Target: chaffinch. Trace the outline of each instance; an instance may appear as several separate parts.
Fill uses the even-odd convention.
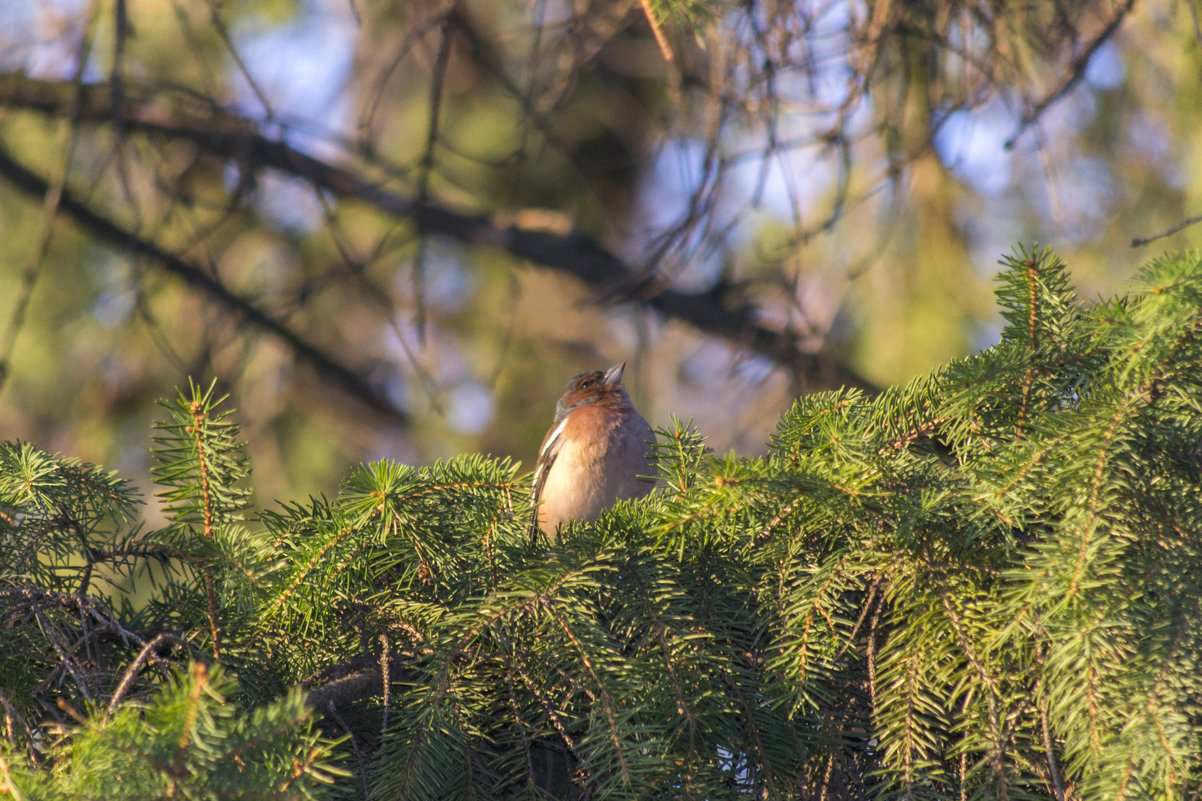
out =
[[[557,405],[553,423],[541,446],[534,475],[534,499],[538,524],[553,541],[559,526],[569,520],[592,521],[619,499],[642,497],[653,489],[653,433],[647,422],[640,416],[620,382],[625,365],[623,361],[605,371],[586,372],[572,378]]]

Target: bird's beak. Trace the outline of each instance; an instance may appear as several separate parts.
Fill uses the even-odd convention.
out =
[[[620,384],[621,379],[626,362],[624,361],[609,368],[604,375],[604,382],[607,384]]]

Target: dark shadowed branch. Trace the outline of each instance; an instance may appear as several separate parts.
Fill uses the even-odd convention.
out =
[[[377,696],[387,697],[387,687],[383,680],[382,666],[385,662],[378,653],[367,653],[330,667],[309,678],[304,684],[310,685],[306,695],[306,703],[320,713],[339,708],[353,702]],[[413,652],[401,651],[393,654],[386,662],[389,674],[388,685],[413,679],[408,667],[417,657]]]
[[[1083,78],[1093,56],[1105,43],[1111,40],[1134,7],[1136,0],[1127,0],[1124,4],[1115,10],[1106,25],[1080,50],[1067,67],[1061,81],[1057,87],[1032,104],[1023,115],[1015,131],[1003,144],[1006,149],[1012,149],[1020,136],[1032,125],[1036,123],[1051,106],[1067,96]]]
[[[313,368],[318,374],[375,411],[400,423],[407,422],[407,414],[358,373],[320,347],[312,343],[271,314],[230,290],[214,277],[197,266],[123,227],[63,190],[58,209],[79,226],[110,246],[140,258],[177,277],[244,321],[275,337],[288,347],[299,360]],[[4,150],[0,148],[0,175],[13,186],[32,197],[42,197],[47,192],[47,181],[15,160]]]

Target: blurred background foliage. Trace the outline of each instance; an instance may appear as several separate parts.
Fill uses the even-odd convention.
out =
[[[796,394],[846,384],[885,387],[995,341],[1000,325],[990,299],[996,260],[1017,240],[1054,245],[1086,298],[1108,294],[1154,251],[1198,247],[1202,226],[1183,225],[1202,212],[1202,39],[1195,0],[948,0],[944,2],[719,0],[479,2],[472,0],[27,0],[0,4],[0,439],[24,439],[144,478],[153,401],[192,377],[217,376],[238,401],[261,498],[333,491],[350,462],[386,456],[417,463],[468,450],[514,457],[529,467],[566,378],[628,359],[627,385],[650,421],[691,416],[715,449],[757,453]]]

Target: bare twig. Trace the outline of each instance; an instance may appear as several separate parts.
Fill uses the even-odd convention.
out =
[[[183,648],[187,650],[190,645],[187,640],[174,634],[164,633],[159,633],[144,645],[136,658],[123,673],[122,679],[112,696],[108,708],[108,714],[111,716],[136,678],[141,668],[147,661],[157,659],[157,650],[164,645],[171,645]]]
[[[46,617],[36,601],[33,605],[33,612],[45,637],[58,655],[61,664],[72,675],[79,690],[89,705],[94,702],[86,680],[83,675],[82,668],[78,663],[73,653],[68,653],[67,649],[59,640],[50,621]]]
[[[1131,243],[1131,247],[1138,247],[1143,246],[1161,238],[1172,235],[1190,226],[1202,221],[1202,215],[1198,215],[1180,222],[1157,234],[1145,237],[1138,237],[1133,239]]]
[[[1065,789],[1058,763],[1054,746],[1051,735],[1049,720],[1045,703],[1040,703],[1039,707],[1041,728],[1048,768],[1052,781],[1056,801],[1066,801]]]
[[[1015,131],[1003,145],[1006,150],[1012,149],[1018,139],[1026,129],[1039,120],[1045,111],[1068,94],[1083,78],[1090,61],[1099,48],[1113,37],[1134,6],[1136,0],[1129,0],[1116,11],[1114,15],[1099,34],[1071,61],[1066,71],[1066,76],[1058,87],[1047,94],[1027,110],[1020,121]]]
[[[138,637],[120,624],[112,613],[100,602],[85,595],[51,591],[33,586],[24,586],[0,591],[0,597],[23,598],[43,635],[59,657],[59,663],[42,681],[37,692],[47,690],[58,682],[64,673],[70,673],[82,695],[89,704],[93,703],[91,693],[81,664],[76,654],[80,648],[91,649],[93,638],[103,632],[114,632],[126,643]],[[77,610],[83,634],[73,643],[67,644],[61,640],[52,621],[42,610],[45,605]],[[99,627],[92,629],[87,624],[89,618],[99,623]]]
[[[326,707],[320,710],[346,733],[353,752],[356,758],[356,775],[359,780],[364,799],[371,798],[367,776],[367,758],[360,747],[359,738],[356,732],[338,712],[335,704],[332,700],[327,702]]]

